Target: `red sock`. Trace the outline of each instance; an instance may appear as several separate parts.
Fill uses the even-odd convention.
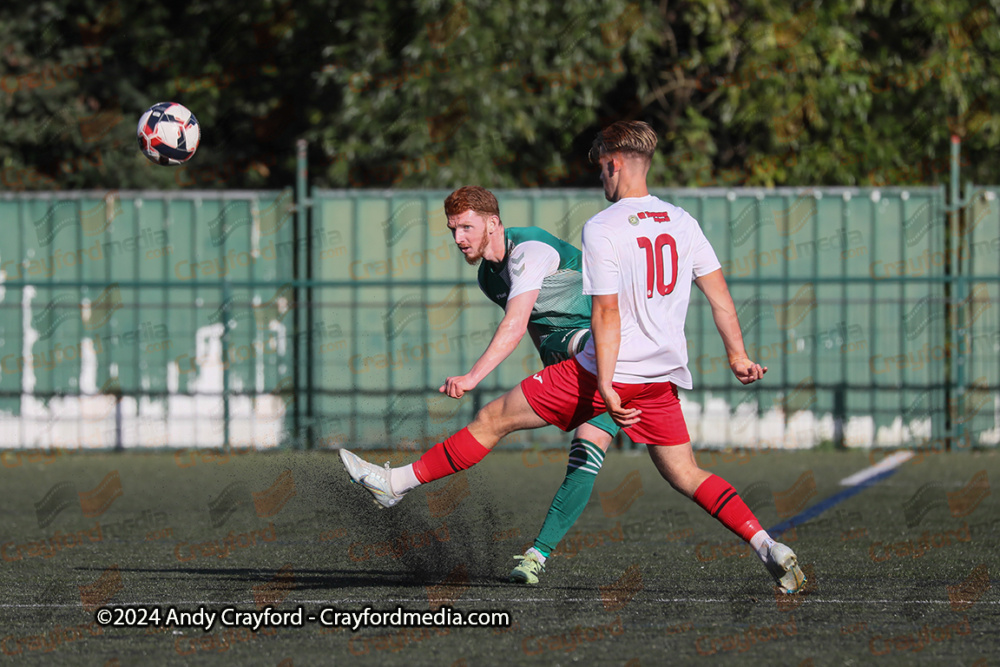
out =
[[[732,531],[748,542],[762,528],[752,511],[748,508],[734,488],[727,482],[713,473],[696,490],[693,496],[693,500]]]
[[[483,459],[490,452],[471,435],[467,427],[462,430],[446,439],[443,443],[438,443],[413,464],[413,471],[419,481],[425,483],[439,479],[471,467]]]

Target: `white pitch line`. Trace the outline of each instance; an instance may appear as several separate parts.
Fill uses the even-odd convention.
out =
[[[947,599],[941,600],[856,599],[825,599],[810,597],[803,600],[802,604],[884,604],[909,605],[922,604],[949,605],[953,602]],[[253,600],[236,602],[208,601],[168,601],[133,603],[110,603],[104,606],[113,607],[159,606],[157,607],[192,605],[231,606],[252,605]],[[588,602],[597,603],[602,600],[595,598],[509,598],[505,599],[461,598],[458,602],[508,603],[567,602],[571,603]],[[376,608],[370,601],[360,600],[284,600],[285,603],[314,606],[335,604],[370,607],[382,611],[383,606]],[[708,604],[731,603],[732,599],[656,598],[644,602],[663,603],[704,603]],[[78,604],[0,604],[0,608],[83,608]],[[386,605],[403,602],[414,602],[427,603],[426,597],[408,600],[385,601]],[[978,606],[989,605],[1000,605],[1000,600],[980,600],[974,603]]]
[[[860,484],[875,476],[899,466],[906,462],[914,456],[913,451],[899,451],[876,464],[855,473],[841,480],[839,485],[846,486],[855,486]]]

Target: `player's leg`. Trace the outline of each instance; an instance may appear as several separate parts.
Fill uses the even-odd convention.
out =
[[[590,498],[596,476],[602,465],[607,448],[620,429],[607,414],[602,414],[577,428],[571,446],[566,476],[552,501],[541,530],[532,547],[523,554],[513,557],[522,562],[510,572],[510,581],[533,584],[538,582],[537,574],[543,570],[544,562],[579,517]],[[556,331],[542,339],[539,345],[539,353],[543,364],[547,367],[573,357],[581,351],[591,336],[590,329],[582,328]]]
[[[731,485],[720,477],[703,470],[697,465],[681,409],[676,386],[671,383],[654,383],[644,387],[628,405],[642,410],[642,421],[625,429],[634,441],[650,443],[647,447],[654,464],[665,480],[750,544],[784,592],[797,593],[805,582],[794,553],[786,546],[775,542],[762,528],[758,520]]]
[[[502,437],[517,430],[539,428],[548,424],[531,409],[519,385],[481,409],[472,423],[429,450],[415,463],[395,469],[389,467],[381,468],[364,460],[345,449],[340,450],[341,459],[353,482],[358,483],[371,492],[377,503],[384,507],[390,507],[396,504],[404,494],[421,484],[433,481],[471,467],[483,459]]]
[[[509,578],[512,582],[535,584],[547,558],[583,512],[592,494],[596,476],[602,467],[605,454],[619,428],[606,413],[582,425],[576,430],[571,446],[565,478],[554,496],[540,531],[532,546],[523,555],[514,557],[522,562],[511,571]]]
[[[648,445],[648,449],[655,466],[667,482],[674,488],[690,498],[734,533],[749,543],[776,580],[783,592],[794,593],[800,591],[805,580],[794,553],[789,547],[774,541],[762,527],[756,517],[732,486],[719,476],[700,469],[695,458],[690,442],[677,445],[667,446]]]

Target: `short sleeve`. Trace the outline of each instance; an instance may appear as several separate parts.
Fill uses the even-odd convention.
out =
[[[721,268],[721,265],[714,250],[697,222],[694,222],[695,233],[691,236],[693,241],[692,256],[693,261],[692,266],[694,278],[698,278],[713,272]]]
[[[616,294],[619,292],[621,267],[614,245],[606,227],[591,220],[584,225],[582,236],[582,262],[583,266],[582,277],[583,294],[590,295]]]
[[[508,261],[508,268],[510,280],[510,290],[507,297],[508,301],[521,294],[534,290],[541,290],[545,278],[558,270],[560,260],[558,251],[551,246],[540,241],[525,241],[515,246]]]

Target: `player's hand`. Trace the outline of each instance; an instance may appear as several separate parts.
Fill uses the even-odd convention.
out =
[[[768,369],[744,357],[733,361],[730,363],[733,373],[740,382],[745,385],[752,383],[763,378]]]
[[[634,425],[640,421],[641,410],[634,408],[622,408],[620,397],[612,387],[605,390],[600,391],[608,410],[608,413],[616,424],[623,427]]]
[[[462,397],[465,392],[473,390],[477,386],[477,382],[473,381],[469,375],[448,377],[443,385],[439,388],[439,392],[446,393],[450,398],[458,399]]]

